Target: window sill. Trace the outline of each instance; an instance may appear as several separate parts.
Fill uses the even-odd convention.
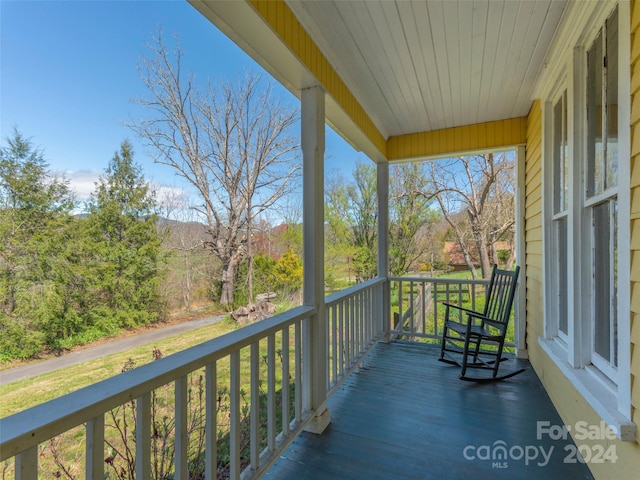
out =
[[[616,408],[618,403],[615,391],[606,387],[604,383],[586,369],[573,368],[566,360],[566,351],[554,340],[549,340],[539,337],[538,343],[560,370],[608,426],[614,429],[619,439],[623,441],[635,441],[636,435],[636,425]]]

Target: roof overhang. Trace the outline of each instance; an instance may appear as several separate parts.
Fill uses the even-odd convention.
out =
[[[437,0],[417,1],[308,1],[259,0],[213,1],[189,0],[195,7],[276,79],[298,97],[303,89],[320,84],[326,92],[326,122],[357,150],[362,151],[375,161],[399,161],[416,158],[432,158],[518,146],[526,142],[526,117],[533,101],[533,93],[566,2],[558,0],[477,0],[458,2]]]

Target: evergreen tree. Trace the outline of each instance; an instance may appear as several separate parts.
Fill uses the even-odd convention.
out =
[[[96,184],[96,190],[89,203],[89,215],[86,220],[93,253],[92,264],[94,297],[97,302],[94,312],[103,324],[114,322],[117,327],[128,327],[157,321],[161,310],[158,289],[163,258],[160,236],[157,229],[156,201],[155,193],[145,180],[140,167],[134,163],[131,143],[124,141],[108,166],[104,174]]]
[[[0,149],[0,352],[21,357],[28,357],[38,352],[46,340],[45,331],[50,318],[50,305],[56,301],[54,279],[59,263],[59,252],[56,241],[62,235],[69,221],[74,202],[66,180],[52,175],[41,151],[33,147],[30,140],[15,130],[12,137],[6,139],[8,145]]]

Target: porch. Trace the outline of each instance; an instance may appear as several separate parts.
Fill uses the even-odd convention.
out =
[[[457,368],[437,362],[438,348],[422,343],[395,341],[389,343],[379,343],[364,360],[364,367],[353,373],[328,402],[332,423],[322,435],[302,433],[281,456],[265,477],[276,479],[317,479],[332,478],[367,479],[480,478],[539,479],[556,478],[585,479],[593,478],[585,464],[580,462],[575,455],[575,445],[570,437],[553,440],[543,431],[545,427],[562,426],[562,422],[528,361],[519,359],[506,362],[504,368],[524,367],[527,371],[511,380],[490,384],[478,384],[459,381]]]
[[[538,436],[537,421],[557,430],[562,424],[532,368],[510,381],[479,386],[458,380],[459,369],[437,362],[438,349],[426,342],[441,335],[443,309],[438,307],[441,300],[472,306],[482,300],[485,281],[393,277],[375,279],[326,297],[320,317],[311,307],[299,307],[0,420],[0,462],[15,457],[16,479],[35,479],[45,472],[39,468],[39,454],[50,439],[66,432],[67,441],[84,443],[85,451],[78,463],[87,478],[103,478],[107,465],[105,444],[114,445],[113,413],[131,404],[135,409],[135,428],[126,440],[136,451],[128,461],[137,478],[151,478],[151,464],[155,462],[158,403],[151,400],[162,390],[168,393],[166,414],[175,428],[167,438],[176,454],[170,468],[174,478],[217,478],[222,467],[223,477],[314,478],[366,478],[423,478],[455,472],[462,478],[487,471],[504,472],[510,477],[554,474],[552,478],[590,478],[585,465],[580,463],[570,438],[552,442],[547,433]],[[191,426],[194,417],[203,420],[195,430]],[[205,398],[192,397],[191,392],[201,390]],[[312,405],[314,395],[320,397],[317,408]],[[302,431],[324,432],[320,436]],[[220,399],[228,392],[228,402]],[[192,450],[195,442],[202,450]]]

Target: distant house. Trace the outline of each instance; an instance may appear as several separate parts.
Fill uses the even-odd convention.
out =
[[[288,228],[288,224],[281,224],[276,226],[265,225],[255,230],[253,234],[253,241],[254,251],[257,253],[270,256],[275,260],[278,260],[283,254],[286,249],[286,246],[282,240],[283,237]]]
[[[445,242],[443,250],[443,257],[447,263],[451,271],[461,271],[468,270],[468,266],[465,261],[462,249],[458,242]],[[473,264],[477,268],[481,267],[476,247],[474,243],[469,245],[469,251]],[[511,246],[508,242],[501,241],[495,243],[496,251],[505,250],[510,250]],[[491,258],[491,250],[489,253],[491,264],[498,261]]]

